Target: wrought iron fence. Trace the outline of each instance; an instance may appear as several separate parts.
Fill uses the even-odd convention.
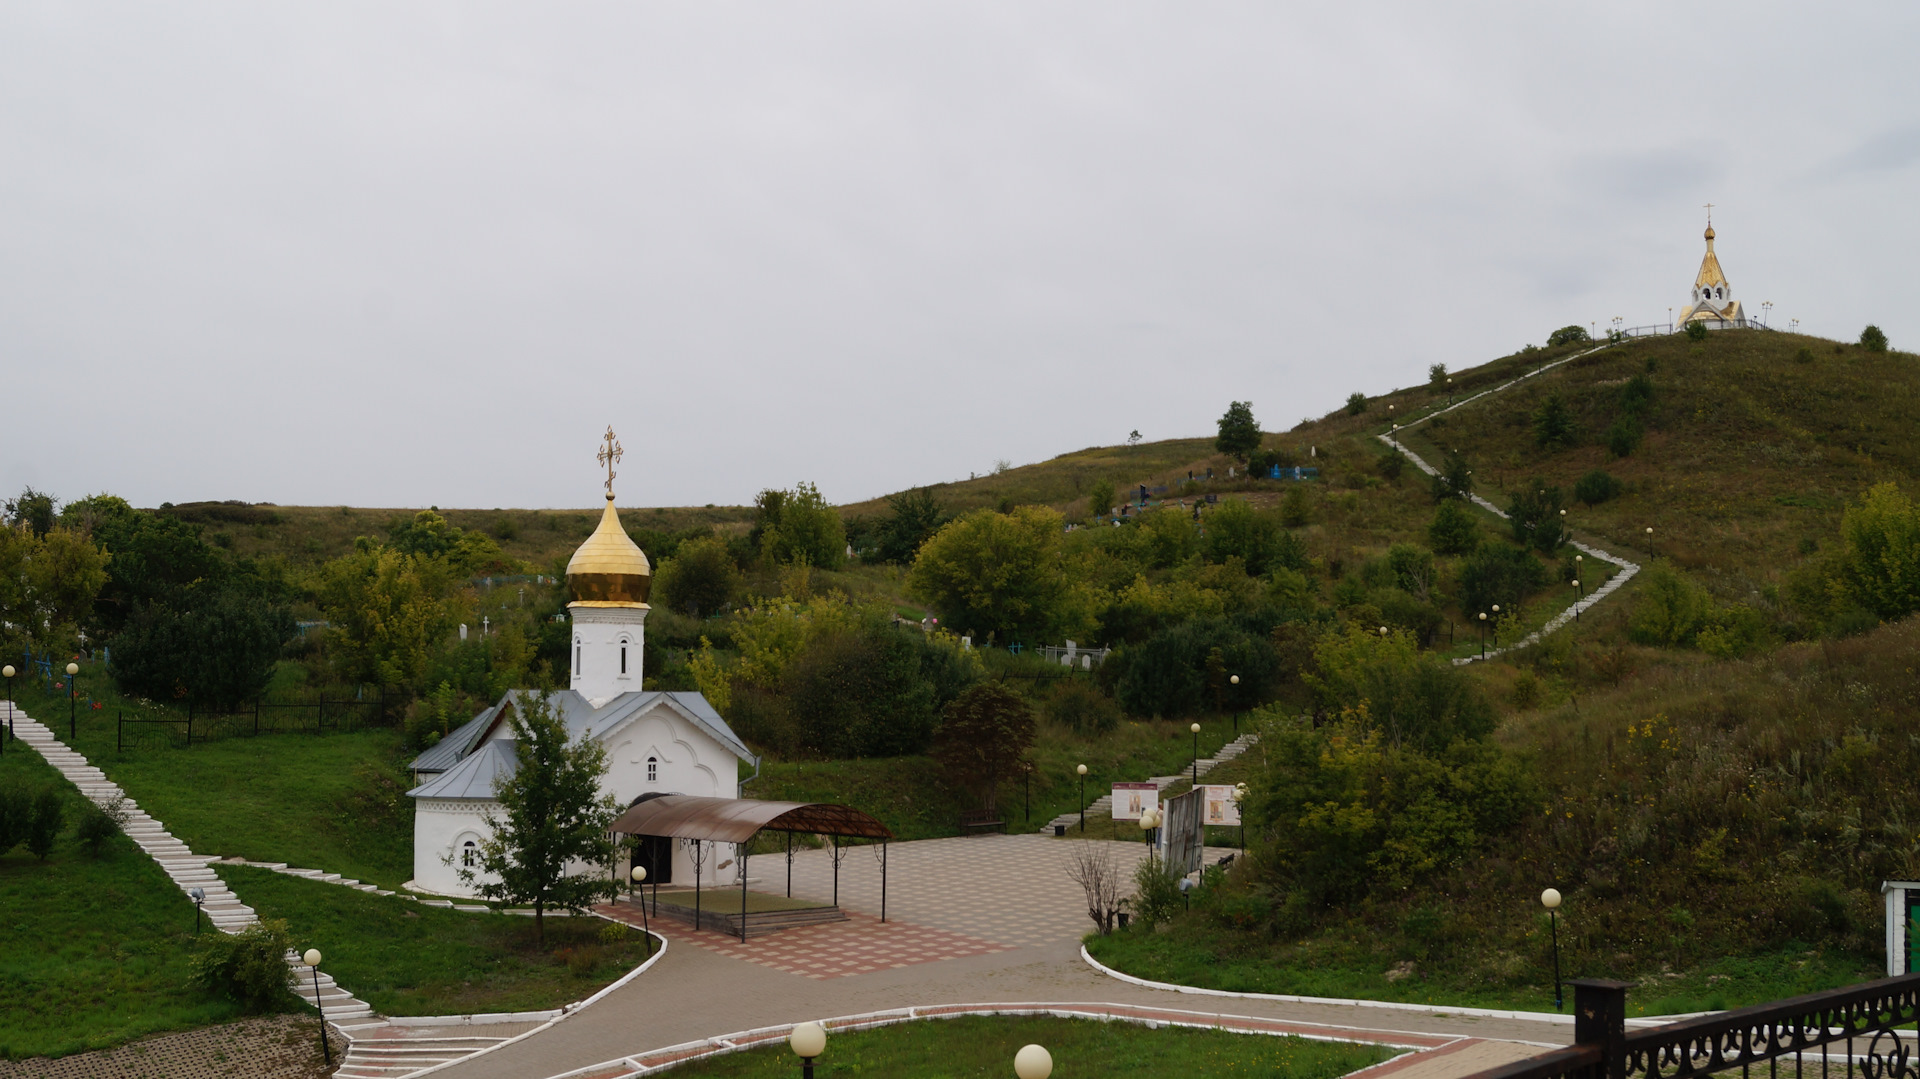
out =
[[[322,694],[311,697],[262,698],[238,710],[213,710],[189,704],[184,715],[169,713],[137,713],[130,717],[123,708],[116,716],[116,750],[187,747],[212,740],[276,733],[310,733],[345,732],[388,724],[383,695],[376,691],[335,698]]]
[[[1625,1028],[1626,983],[1596,980],[1575,981],[1575,1046],[1479,1073],[1470,1079],[1688,1079],[1737,1071],[1746,1079],[1759,1067],[1772,1079],[1786,1070],[1797,1079],[1817,1074],[1825,1079],[1858,1073],[1861,1079],[1916,1079],[1912,1048],[1901,1028],[1920,1028],[1920,974],[1911,974],[1628,1032]]]

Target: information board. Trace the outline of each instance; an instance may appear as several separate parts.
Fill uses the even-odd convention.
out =
[[[1158,788],[1151,782],[1138,783],[1114,783],[1112,790],[1112,819],[1116,821],[1138,821],[1147,810],[1156,808],[1158,803]]]

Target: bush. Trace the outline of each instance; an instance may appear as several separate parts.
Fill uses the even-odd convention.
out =
[[[1516,543],[1550,554],[1565,543],[1565,532],[1561,492],[1558,487],[1548,486],[1535,479],[1530,487],[1515,495],[1508,510],[1508,518]]]
[[[1709,603],[1705,592],[1666,566],[1657,566],[1647,572],[1641,595],[1629,618],[1629,635],[1637,643],[1673,647],[1691,646],[1708,619]]]
[[[1283,528],[1280,515],[1268,510],[1259,510],[1243,499],[1227,499],[1214,508],[1206,519],[1206,534],[1201,544],[1203,556],[1210,563],[1223,564],[1231,558],[1241,558],[1246,574],[1263,577],[1271,568],[1289,563],[1293,557],[1290,542],[1294,539]]]
[[[1549,347],[1555,347],[1563,345],[1585,343],[1589,342],[1591,338],[1587,329],[1576,325],[1569,325],[1551,332],[1547,342]]]
[[[0,856],[4,856],[25,839],[32,821],[33,797],[26,789],[16,784],[0,785]]]
[[[1307,679],[1323,709],[1365,717],[1366,726],[1381,733],[1394,746],[1406,744],[1428,751],[1439,751],[1457,741],[1483,739],[1493,728],[1494,715],[1463,670],[1418,647],[1410,632],[1379,634],[1375,628],[1351,624],[1344,633],[1325,634],[1314,646],[1315,672]]]
[[[1085,679],[1071,677],[1061,681],[1048,696],[1043,706],[1044,713],[1050,722],[1083,735],[1093,735],[1105,733],[1117,727],[1120,717],[1120,710],[1114,701]]]
[[[216,932],[199,939],[197,952],[190,961],[191,981],[197,985],[238,1002],[247,1012],[273,1011],[290,1001],[290,970],[286,955],[293,947],[286,920],[264,918],[234,936]]]
[[[1585,474],[1575,484],[1573,493],[1577,500],[1589,506],[1597,505],[1618,496],[1621,492],[1621,484],[1607,472],[1596,469]]]
[[[1877,353],[1885,352],[1888,348],[1888,340],[1886,335],[1877,325],[1869,324],[1862,331],[1859,341],[1860,346],[1867,351]]]
[[[1687,322],[1684,332],[1686,337],[1692,342],[1704,342],[1709,335],[1709,331],[1704,321],[1696,320]]]
[[[103,807],[89,799],[84,800],[75,837],[96,857],[100,855],[105,844],[122,833],[126,819],[125,796],[121,795],[112,800],[107,806]]]
[[[1625,414],[1638,417],[1643,415],[1650,409],[1654,395],[1654,385],[1645,373],[1636,373],[1623,386],[1620,393],[1620,409]]]
[[[40,789],[33,795],[29,804],[29,815],[25,832],[25,843],[30,853],[43,863],[52,852],[63,822],[65,805],[65,799],[57,788],[49,786]]]
[[[1643,430],[1640,423],[1631,415],[1621,415],[1611,424],[1607,433],[1607,444],[1609,452],[1613,457],[1620,458],[1630,456],[1637,448],[1643,437]]]
[[[1473,489],[1472,471],[1465,460],[1456,453],[1449,453],[1442,466],[1432,478],[1431,489],[1432,497],[1436,503],[1451,499],[1463,499],[1469,496]]]
[[[718,612],[731,602],[740,588],[739,574],[723,540],[712,536],[682,544],[673,558],[665,561],[656,574],[655,585],[660,603],[673,610],[683,611],[696,618]]]
[[[1149,929],[1159,923],[1168,921],[1185,906],[1178,880],[1164,861],[1155,858],[1140,862],[1135,871],[1135,891],[1129,902],[1134,916],[1143,927]]]
[[[1444,363],[1434,363],[1429,365],[1429,388],[1437,392],[1446,390],[1448,372],[1447,367]]]
[[[1499,604],[1505,612],[1516,610],[1520,601],[1546,584],[1547,572],[1539,561],[1526,551],[1497,544],[1489,544],[1481,547],[1467,558],[1460,571],[1460,591],[1463,612],[1471,619]]]
[[[1920,509],[1891,481],[1874,486],[1844,512],[1841,527],[1844,548],[1837,558],[1836,575],[1843,594],[1856,605],[1887,621],[1896,620],[1920,609]]]
[[[1088,516],[1093,518],[1104,517],[1111,513],[1115,505],[1115,486],[1110,480],[1102,479],[1096,481],[1090,486]]]
[[[266,689],[283,644],[294,636],[295,626],[289,608],[270,604],[241,587],[227,586],[190,590],[179,607],[158,604],[139,607],[111,642],[112,672],[116,684],[128,693],[163,700],[182,696],[201,704],[230,709],[256,697]]]
[[[1470,553],[1478,547],[1480,540],[1479,530],[1471,510],[1463,500],[1450,498],[1442,501],[1428,529],[1429,543],[1435,552],[1442,555],[1456,555]]]
[[[1207,660],[1212,649],[1219,648],[1227,670],[1240,676],[1239,684],[1225,687],[1223,702],[1228,708],[1243,709],[1266,697],[1276,675],[1276,653],[1263,637],[1254,634],[1225,618],[1193,619],[1174,626],[1137,645],[1124,646],[1113,653],[1100,667],[1101,681],[1112,688],[1116,699],[1129,714],[1140,716],[1182,716],[1210,710],[1214,707],[1213,687],[1208,685]]]
[[[1346,414],[1350,416],[1357,416],[1365,412],[1368,407],[1368,400],[1366,394],[1359,392],[1354,392],[1348,397],[1345,407]]]
[[[921,675],[919,651],[907,633],[884,624],[865,624],[853,627],[832,629],[816,634],[787,665],[781,683],[800,744],[782,749],[823,758],[889,757],[924,752],[932,735],[936,716],[936,688]]]
[[[1815,360],[1815,356],[1811,349],[1806,347],[1801,347],[1795,354],[1794,358],[1796,363],[1803,364],[1812,364]]]
[[[1405,459],[1403,455],[1397,451],[1391,451],[1377,461],[1376,470],[1382,477],[1390,482],[1397,481],[1404,471]]]
[[[1282,501],[1280,512],[1282,524],[1288,528],[1298,528],[1311,523],[1311,505],[1307,488],[1304,484],[1297,483],[1290,486]]]

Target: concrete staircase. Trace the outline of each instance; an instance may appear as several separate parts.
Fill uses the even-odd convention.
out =
[[[400,1079],[430,1067],[461,1059],[507,1040],[507,1035],[478,1035],[460,1032],[472,1029],[453,1026],[397,1026],[376,1019],[370,1022],[346,1024],[339,1027],[352,1041],[335,1074],[340,1079]]]
[[[1226,744],[1214,757],[1202,759],[1197,762],[1197,773],[1203,779],[1211,770],[1239,756],[1258,741],[1258,735],[1248,732]],[[1051,834],[1057,826],[1075,827],[1082,817],[1077,811],[1060,815],[1042,826],[1041,833]],[[1157,790],[1163,791],[1174,784],[1193,778],[1194,770],[1187,770],[1175,775],[1150,777],[1148,781],[1154,783]],[[1086,811],[1089,815],[1102,815],[1111,813],[1112,794],[1110,789],[1088,805]]]
[[[196,854],[142,809],[85,757],[60,742],[51,729],[9,704],[0,704],[0,723],[9,717],[18,740],[33,748],[95,804],[108,809],[117,802],[125,817],[124,832],[144,851],[152,857],[185,894],[197,887],[205,891],[202,909],[209,922],[225,933],[237,933],[258,921],[256,911],[242,903],[210,867],[219,856]],[[294,967],[293,990],[311,1004],[323,1004],[326,1017],[330,1020],[372,1016],[373,1008],[337,987],[326,973],[320,974],[320,989],[316,995],[312,972],[291,952],[287,953]]]

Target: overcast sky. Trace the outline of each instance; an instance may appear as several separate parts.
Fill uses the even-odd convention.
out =
[[[1247,399],[1270,431],[1331,410],[1352,390],[1379,392],[1510,352],[1568,323],[1663,323],[1691,285],[1710,201],[1723,268],[1750,312],[1773,299],[1772,323],[1851,340],[1871,320],[1904,349],[1920,345],[1913,264],[1920,207],[1920,95],[1911,79],[1920,5],[1077,3],[37,3],[9,0],[0,24],[0,489],[118,493],[141,505],[209,499],[387,506],[595,506],[595,441],[610,423],[627,447],[617,488],[623,505],[742,503],[760,488],[813,480],[837,503],[1124,439],[1206,435],[1231,399]]]

